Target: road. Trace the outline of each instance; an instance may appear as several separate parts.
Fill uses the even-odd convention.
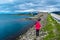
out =
[[[59,23],[60,23],[60,15],[59,15],[52,13],[51,12],[51,16]]]

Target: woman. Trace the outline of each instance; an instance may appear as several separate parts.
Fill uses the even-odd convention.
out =
[[[40,22],[41,18],[37,20],[35,24],[36,36],[39,36],[39,31],[41,28],[41,23]]]

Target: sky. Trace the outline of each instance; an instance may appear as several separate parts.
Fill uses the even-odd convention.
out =
[[[56,11],[60,11],[59,8],[60,10],[60,0],[0,0],[0,12],[20,12],[33,11],[42,11],[47,12]]]

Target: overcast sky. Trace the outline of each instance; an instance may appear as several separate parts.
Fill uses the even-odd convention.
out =
[[[11,12],[9,11],[13,12],[14,10],[14,12],[19,11],[17,12],[22,11],[32,11],[36,10],[43,11],[60,11],[60,0],[0,0],[0,12]]]

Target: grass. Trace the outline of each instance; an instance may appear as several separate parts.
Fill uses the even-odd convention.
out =
[[[60,40],[60,24],[56,22],[56,19],[55,21],[49,13],[47,19],[47,24],[46,25],[43,29],[43,30],[48,32],[48,35],[42,40],[56,40],[54,39],[59,40]]]

